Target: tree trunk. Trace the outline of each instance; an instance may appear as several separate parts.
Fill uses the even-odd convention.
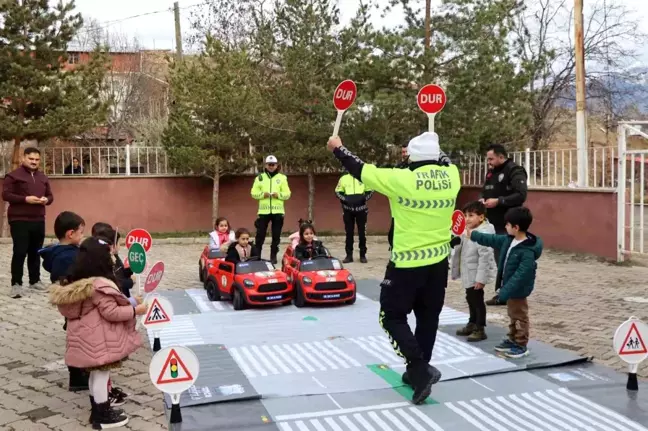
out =
[[[314,221],[314,208],[315,186],[315,181],[313,172],[309,170],[308,175],[308,219]]]
[[[18,168],[20,164],[20,146],[22,139],[19,137],[14,137],[14,146],[12,154],[12,165],[11,169],[12,171]],[[9,207],[9,203],[5,201],[4,205],[2,223],[1,235],[4,239],[9,236],[9,229],[7,213]]]
[[[212,226],[214,226],[217,218],[218,218],[219,206],[219,187],[220,177],[218,174],[213,177],[212,200]]]

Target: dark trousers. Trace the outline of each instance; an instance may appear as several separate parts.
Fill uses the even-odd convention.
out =
[[[259,255],[261,255],[262,248],[264,244],[268,226],[271,222],[272,241],[271,246],[271,257],[276,257],[279,249],[280,238],[284,222],[284,214],[269,214],[267,215],[259,215],[255,223],[256,232],[255,245],[259,251]]]
[[[357,225],[360,255],[362,257],[366,256],[367,249],[366,244],[366,227],[368,215],[368,211],[356,212],[352,212],[344,209],[343,214],[343,218],[346,236],[345,250],[347,256],[353,256],[354,234],[354,230]]]
[[[40,281],[40,257],[37,251],[42,248],[45,237],[45,221],[10,221],[10,231],[13,242],[13,252],[11,265],[12,285],[23,285],[23,270],[26,257],[29,276],[29,285],[34,284]]]
[[[495,228],[496,234],[501,235],[506,235],[508,234],[506,230],[505,226],[494,226]],[[494,251],[494,256],[496,264],[499,270],[499,264],[500,250],[498,249],[493,249]],[[497,289],[497,285],[495,285],[495,291],[497,295],[499,291],[499,289]]]
[[[484,301],[484,289],[476,289],[473,287],[466,290],[466,298],[469,308],[469,323],[471,323],[482,327],[486,327],[486,307]]]
[[[440,262],[432,265],[415,268],[397,268],[390,262],[387,267],[385,278],[381,284],[380,305],[381,309],[379,320],[382,327],[388,335],[395,352],[404,359],[408,365],[413,364],[430,363],[439,323],[439,317],[444,304],[448,273],[448,258]],[[414,335],[408,324],[407,315],[413,311],[416,319],[416,327]]]

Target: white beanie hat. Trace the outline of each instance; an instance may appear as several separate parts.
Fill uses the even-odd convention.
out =
[[[431,132],[426,132],[410,140],[407,149],[409,156],[409,160],[413,162],[432,160],[439,160],[441,151],[440,148],[438,134]]]

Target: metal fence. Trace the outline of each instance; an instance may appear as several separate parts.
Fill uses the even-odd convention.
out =
[[[49,176],[81,175],[92,176],[137,175],[176,175],[175,170],[170,167],[167,155],[162,147],[147,147],[135,145],[127,145],[120,147],[49,147],[41,148],[42,169]],[[525,167],[529,175],[529,186],[534,187],[566,188],[576,187],[577,171],[576,149],[559,149],[557,150],[525,151],[511,152],[510,156],[518,164]],[[600,147],[588,149],[588,187],[597,188],[613,188],[617,186],[617,176],[618,150],[613,147]],[[488,166],[484,155],[465,155],[454,161],[461,167],[462,184],[470,186],[482,186]],[[11,144],[6,144],[1,150],[3,174],[11,169]],[[285,163],[283,168],[286,173],[294,173],[289,163]],[[319,173],[336,173],[335,169],[322,170],[318,168]],[[73,165],[74,159],[79,161],[78,168]],[[257,170],[252,168],[246,173],[253,173]]]
[[[528,185],[532,187],[565,188],[576,188],[577,174],[577,149],[557,149],[557,150],[521,151],[508,153],[510,157],[518,164],[525,168],[529,176]],[[616,175],[617,149],[613,147],[600,147],[588,149],[588,187],[595,188],[614,188],[617,184]],[[480,155],[464,157],[460,164],[462,173],[462,184],[472,186],[482,186],[488,167],[485,157]]]

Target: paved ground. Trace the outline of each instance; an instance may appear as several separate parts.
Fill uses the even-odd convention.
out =
[[[62,329],[63,320],[56,310],[48,305],[44,294],[30,294],[18,300],[8,298],[11,245],[0,245],[0,264],[6,271],[0,275],[0,394],[0,430],[57,430],[68,431],[90,429],[85,425],[89,412],[87,393],[74,394],[67,391],[67,371],[61,360],[65,344],[65,335]],[[530,300],[532,336],[555,346],[595,357],[597,361],[621,370],[626,370],[611,350],[611,339],[616,326],[632,314],[648,322],[648,294],[646,283],[648,268],[639,266],[617,266],[599,262],[595,259],[547,251],[540,261],[536,290]],[[165,421],[162,413],[161,396],[150,383],[147,370],[151,354],[148,349],[142,347],[113,378],[115,384],[134,394],[124,408],[131,417],[128,428],[135,430],[165,430]],[[197,287],[197,260],[203,246],[199,244],[185,245],[154,245],[150,260],[164,260],[168,268],[160,289]],[[348,266],[357,278],[382,278],[387,257],[387,243],[374,237],[370,242],[369,264],[354,263]],[[461,310],[466,309],[462,289],[454,282],[448,287],[447,304]],[[490,307],[489,321],[494,324],[506,324],[506,308]],[[342,257],[342,244],[338,238],[326,241],[335,255]],[[639,373],[648,378],[648,368],[644,365]],[[631,303],[625,299],[644,301]]]

